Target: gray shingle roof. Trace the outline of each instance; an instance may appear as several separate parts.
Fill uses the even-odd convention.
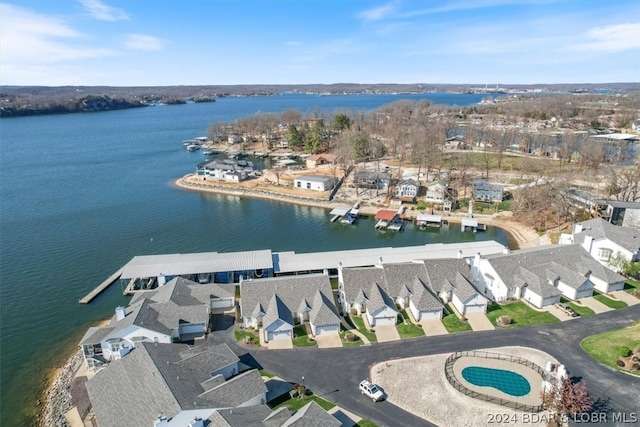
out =
[[[312,401],[301,408],[290,418],[284,423],[283,423],[281,427],[291,427],[295,426],[306,427],[339,427],[343,424],[319,406],[315,401]]]
[[[98,422],[101,427],[128,427],[133,425],[142,426],[152,425],[153,420],[160,414],[172,417],[179,413],[181,409],[178,402],[155,365],[144,348],[138,347],[124,358],[113,362],[107,368],[100,371],[85,384]]]
[[[596,218],[578,223],[583,228],[582,232],[574,233],[574,242],[582,244],[586,236],[590,236],[597,240],[605,238],[632,252],[640,252],[640,230],[628,227],[622,227],[614,225],[600,218]]]
[[[264,405],[241,407],[219,410],[213,413],[209,418],[209,422],[208,427],[264,427],[263,420],[272,413],[268,406]]]
[[[374,283],[371,288],[371,290],[369,293],[369,300],[367,304],[367,310],[371,315],[386,307],[390,308],[395,311],[395,303],[381,287],[376,283]]]
[[[263,318],[263,325],[265,328],[273,324],[275,321],[279,319],[292,326],[294,325],[294,321],[291,312],[284,303],[278,294],[274,294],[271,299],[268,306],[265,316]]]
[[[292,313],[297,313],[301,311],[315,310],[314,300],[318,291],[325,297],[321,301],[326,304],[331,305],[330,309],[336,312],[329,277],[325,275],[310,275],[290,276],[248,280],[241,281],[240,290],[242,297],[240,306],[243,316],[257,317],[259,306],[267,308],[263,322],[264,326],[270,324],[273,319],[267,316],[273,298],[276,294],[289,314],[290,323],[293,324]]]
[[[427,284],[435,294],[443,291],[454,290],[456,284],[458,273],[466,278],[470,284],[473,282],[470,273],[470,268],[465,259],[431,259],[423,261],[428,275],[428,279]]]
[[[590,273],[595,277],[609,283],[616,283],[625,280],[622,276],[605,267],[595,260],[578,244],[571,245],[549,245],[515,251],[509,254],[494,255],[485,257],[507,286],[511,285],[510,280],[519,273],[521,267],[533,272],[534,267],[544,264],[555,262],[570,270],[585,276]],[[543,282],[548,280],[546,271],[541,277]]]
[[[318,290],[313,301],[313,308],[309,314],[309,321],[315,325],[320,325],[339,324],[340,320],[339,315],[335,306],[326,296]]]
[[[240,406],[259,395],[266,394],[267,388],[258,370],[253,369],[230,379],[217,387],[211,389],[204,392],[198,397],[205,402],[209,403],[210,407],[219,408],[223,408]]]
[[[369,297],[368,293],[373,283],[384,284],[385,282],[384,269],[378,266],[376,267],[344,268],[343,267],[342,272],[345,296],[347,301],[355,301],[360,291],[364,291],[365,295]]]
[[[415,279],[413,278],[418,277],[424,283],[426,283],[428,279],[427,272],[423,263],[419,262],[420,263],[410,263],[384,264],[383,267],[386,286],[386,289],[390,296],[395,297],[402,295],[404,286],[410,291]]]
[[[424,285],[420,279],[416,277],[414,280],[413,289],[413,294],[410,298],[416,308],[420,311],[431,310],[435,310],[443,308],[443,304],[441,302],[437,297],[433,295],[428,287]]]
[[[560,291],[548,282],[546,278],[539,275],[527,268],[521,266],[513,277],[516,286],[521,287],[525,287],[529,290],[542,297],[542,298],[546,298],[561,295]]]

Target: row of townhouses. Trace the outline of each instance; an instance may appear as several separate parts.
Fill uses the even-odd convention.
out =
[[[288,252],[255,251],[232,253],[181,254],[135,257],[123,269],[123,277],[130,282],[149,285],[135,294],[127,307],[117,307],[109,325],[89,328],[80,343],[86,366],[97,372],[85,385],[99,426],[142,425],[166,426],[247,425],[283,426],[308,424],[313,417],[323,417],[324,425],[336,425],[337,420],[316,405],[310,404],[293,415],[288,411],[272,411],[266,404],[283,393],[282,383],[264,381],[256,370],[244,365],[226,344],[213,345],[206,340],[212,312],[237,311],[241,327],[257,330],[262,342],[292,341],[296,325],[305,325],[313,336],[340,334],[341,316],[362,316],[370,327],[397,324],[401,311],[407,310],[415,321],[441,318],[452,308],[461,315],[486,312],[492,302],[521,299],[538,308],[558,303],[562,297],[572,300],[591,296],[596,291],[607,293],[623,289],[625,279],[615,271],[619,266],[617,260],[640,261],[640,231],[633,228],[617,227],[601,218],[576,224],[571,234],[563,235],[559,245],[541,246],[512,252],[496,242],[477,242],[445,245],[441,244],[401,248],[382,248],[307,254]],[[337,278],[337,289],[332,289],[331,277]],[[183,342],[202,343],[192,347]]]

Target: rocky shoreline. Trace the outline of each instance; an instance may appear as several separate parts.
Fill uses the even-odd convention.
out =
[[[46,390],[43,396],[44,406],[42,412],[34,424],[39,427],[48,427],[52,426],[61,427],[66,427],[71,426],[64,415],[74,406],[69,390],[73,379],[82,365],[83,361],[81,350],[77,350],[67,361],[64,366],[58,369]]]

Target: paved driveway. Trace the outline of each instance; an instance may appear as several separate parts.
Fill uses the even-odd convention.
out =
[[[485,313],[469,313],[465,315],[467,320],[473,331],[485,331],[494,330],[495,328],[494,326],[488,318]]]
[[[564,321],[574,319],[574,318],[569,315],[559,308],[554,305],[550,305],[543,307],[543,310],[548,312],[559,319],[559,320]]]
[[[420,326],[421,325],[426,336],[434,336],[445,335],[449,333],[442,323],[441,319],[426,319],[419,322]]]
[[[603,304],[592,297],[582,298],[578,300],[582,303],[582,305],[591,309],[597,314],[612,311],[613,309]]]
[[[342,347],[342,342],[339,334],[335,333],[331,333],[327,334],[316,335],[314,338],[316,341],[318,348],[329,348]]]
[[[640,299],[624,291],[615,291],[610,294],[616,299],[622,301],[626,303],[630,306],[640,304]]]
[[[397,329],[395,326],[387,325],[382,326],[375,326],[375,330],[376,338],[379,343],[386,342],[395,341],[399,341],[401,338]]]

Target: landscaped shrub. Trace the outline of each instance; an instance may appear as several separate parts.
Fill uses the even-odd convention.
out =
[[[625,363],[622,359],[618,359],[616,363],[617,365],[617,366],[621,367],[625,367]]]
[[[512,324],[513,320],[510,316],[506,315],[503,315],[499,317],[498,322],[500,325],[505,326]]]
[[[357,315],[357,309],[355,308],[351,308],[351,315]]]
[[[627,357],[632,355],[632,353],[631,349],[625,346],[623,346],[618,348],[618,353],[620,357]]]
[[[633,363],[631,367],[631,370],[640,370],[640,363],[635,362],[637,363]]]
[[[345,341],[350,342],[352,342],[356,341],[358,337],[355,334],[351,333],[346,333],[345,336]]]

